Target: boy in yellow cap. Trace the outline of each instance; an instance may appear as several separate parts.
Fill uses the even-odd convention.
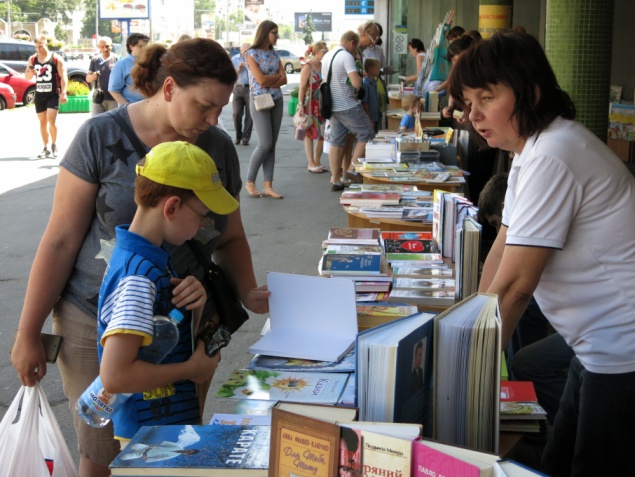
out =
[[[195,384],[205,382],[212,377],[220,360],[220,352],[212,358],[207,357],[203,344],[200,340],[192,353],[191,319],[198,320],[207,297],[203,286],[193,275],[179,280],[170,264],[170,254],[161,246],[165,243],[180,245],[191,238],[210,220],[207,213],[230,214],[239,207],[238,202],[223,188],[214,162],[205,151],[187,142],[170,142],[156,145],[136,167],[135,200],[138,208],[131,224],[116,227],[116,243],[99,293],[98,320],[100,375],[105,390],[111,393],[134,393],[121,410],[113,415],[115,437],[127,441],[143,425],[200,424],[201,418]],[[186,316],[179,325],[180,339],[176,346],[159,365],[137,359],[139,348],[152,342],[154,314],[167,316],[178,304]],[[173,303],[173,287],[182,282],[192,289],[191,297],[199,297],[188,304]],[[195,310],[193,316],[185,310]]]

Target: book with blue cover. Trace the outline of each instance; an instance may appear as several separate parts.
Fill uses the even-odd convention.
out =
[[[266,477],[268,473],[269,455],[270,426],[216,425],[170,425],[142,427],[110,465],[111,474],[128,476],[141,475],[166,476],[243,476]]]
[[[322,265],[322,271],[324,274],[337,275],[372,274],[379,274],[381,271],[381,254],[370,255],[338,254],[327,254],[323,256]]]

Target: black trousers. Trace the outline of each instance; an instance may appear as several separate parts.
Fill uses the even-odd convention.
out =
[[[234,87],[233,94],[233,99],[232,103],[233,109],[233,117],[236,134],[236,141],[249,142],[251,136],[253,124],[250,112],[249,99],[249,85],[237,85]],[[243,114],[244,116],[244,129],[243,126]]]

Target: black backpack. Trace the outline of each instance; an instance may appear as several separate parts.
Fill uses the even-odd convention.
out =
[[[330,84],[332,73],[332,69],[333,61],[336,55],[343,50],[338,50],[333,56],[330,63],[329,70],[326,81],[320,85],[319,105],[320,115],[325,119],[330,119],[332,111],[332,97],[330,88]]]

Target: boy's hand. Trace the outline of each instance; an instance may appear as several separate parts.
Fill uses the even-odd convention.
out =
[[[259,287],[249,290],[242,301],[244,306],[249,310],[255,313],[262,314],[268,313],[269,309],[269,304],[268,299],[271,294],[266,285],[263,285]]]
[[[188,310],[191,310],[203,307],[207,299],[206,291],[199,280],[192,276],[189,276],[183,279],[173,278],[170,281],[175,287],[172,292],[173,296],[172,301],[171,299],[172,304],[179,308],[184,307]]]
[[[211,380],[221,360],[221,351],[217,352],[212,358],[208,357],[205,351],[205,343],[201,340],[197,340],[197,345],[195,351],[188,361],[192,366],[191,374],[188,379],[194,383],[201,384]]]

